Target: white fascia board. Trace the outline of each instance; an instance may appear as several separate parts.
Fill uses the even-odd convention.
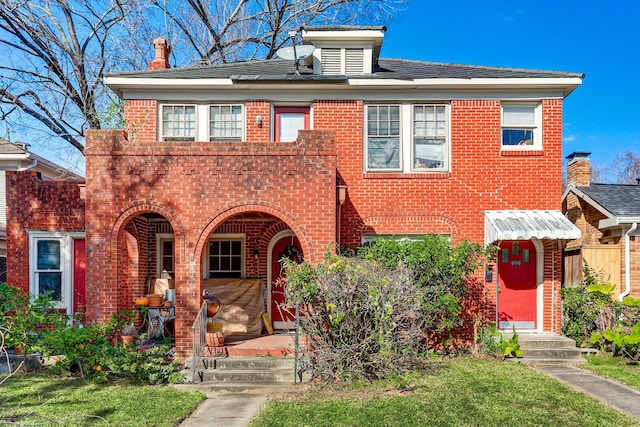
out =
[[[312,43],[318,41],[322,42],[327,41],[341,42],[356,41],[376,41],[378,45],[382,42],[385,33],[380,30],[366,30],[362,30],[346,31],[342,30],[328,31],[323,31],[303,30],[302,35],[303,41]]]
[[[632,223],[640,223],[640,217],[619,217],[615,216],[617,217],[613,217],[601,220],[598,225],[600,229],[616,227],[621,227],[628,226],[627,228],[631,227]]]
[[[144,78],[110,77],[105,77],[104,80],[105,85],[115,92],[118,96],[122,97],[126,91],[133,89],[155,88],[162,89],[190,89],[220,87],[233,87],[233,81],[230,79],[166,79]]]

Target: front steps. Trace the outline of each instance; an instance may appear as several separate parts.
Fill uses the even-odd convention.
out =
[[[518,333],[520,347],[523,352],[523,358],[514,359],[526,365],[537,366],[561,365],[564,366],[578,366],[587,362],[582,356],[582,350],[577,348],[574,340],[563,336],[551,334],[536,334]],[[505,340],[511,338],[512,334],[506,333],[503,335]]]

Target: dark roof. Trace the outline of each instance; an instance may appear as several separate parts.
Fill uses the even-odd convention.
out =
[[[621,217],[631,217],[640,216],[640,185],[622,184],[601,184],[593,183],[588,186],[578,188],[607,210],[616,216]]]
[[[329,81],[344,80],[346,76],[320,75],[314,75],[312,70],[302,62],[299,65],[300,76],[295,76],[295,70],[294,61],[278,59],[271,59],[184,68],[173,68],[169,69],[111,73],[109,77],[175,79],[205,79],[228,78],[236,80],[311,80],[318,81],[325,80]],[[378,65],[373,74],[348,76],[352,79],[363,78],[396,79],[406,80],[447,78],[464,79],[491,78],[565,78],[570,77],[584,78],[584,74],[578,73],[510,68],[463,65],[433,62],[380,58]]]
[[[16,154],[27,155],[27,151],[21,147],[4,139],[0,138],[0,155],[5,154]]]

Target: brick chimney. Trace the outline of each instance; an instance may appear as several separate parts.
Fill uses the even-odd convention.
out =
[[[170,68],[169,63],[169,58],[170,48],[166,39],[159,37],[155,39],[154,38],[153,42],[155,49],[155,57],[152,61],[148,63],[148,69],[153,70]]]
[[[578,187],[586,186],[590,186],[590,174],[591,176],[590,159],[587,157],[592,153],[588,152],[573,152],[565,158],[569,160],[567,167],[567,184],[573,184]]]

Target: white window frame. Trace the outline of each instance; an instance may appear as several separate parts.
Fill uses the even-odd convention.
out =
[[[363,122],[364,147],[363,151],[364,167],[365,172],[370,173],[443,173],[451,171],[451,109],[449,103],[441,102],[397,103],[365,103]],[[400,115],[399,146],[399,157],[400,159],[398,168],[373,168],[369,167],[369,159],[368,108],[378,106],[398,106]],[[415,107],[445,107],[445,135],[437,137],[443,140],[444,149],[443,167],[433,168],[416,168],[414,144],[414,111]]]
[[[245,124],[245,114],[244,109],[242,104],[235,104],[210,104],[206,105],[207,109],[208,125],[207,133],[208,131],[208,140],[211,141],[223,142],[232,141],[243,141],[246,127]],[[213,122],[211,112],[211,108],[231,108],[231,112],[235,106],[240,108],[240,134],[232,136],[212,135],[211,130],[211,123]],[[235,121],[231,121],[230,123],[235,123]]]
[[[74,240],[86,238],[83,232],[70,232],[66,233],[60,232],[34,231],[28,231],[29,249],[29,291],[33,299],[39,293],[38,280],[39,273],[50,271],[61,271],[61,299],[53,302],[55,308],[62,309],[66,309],[67,313],[71,315],[73,308],[73,260]],[[46,270],[38,271],[37,266],[37,242],[47,240],[60,241],[60,270]]]
[[[240,241],[241,245],[241,265],[240,278],[246,278],[246,234],[212,234],[207,242],[203,265],[203,279],[211,278],[210,253],[210,243],[214,241]]]
[[[158,141],[175,141],[188,143],[195,142],[213,141],[211,142],[244,141],[246,138],[246,131],[247,125],[245,111],[245,105],[239,102],[193,103],[186,103],[174,102],[172,103],[163,103],[158,105],[158,118],[157,135]],[[193,106],[195,109],[195,133],[193,137],[172,137],[163,135],[163,112],[165,107],[170,107],[174,106]],[[218,106],[240,106],[241,110],[241,136],[233,138],[219,137],[210,135],[210,107],[215,107]]]
[[[184,103],[172,103],[168,104],[163,104],[159,106],[159,113],[158,120],[159,124],[158,129],[160,140],[165,141],[173,141],[190,142],[194,142],[198,140],[198,107],[196,104]],[[193,136],[181,135],[176,136],[164,134],[164,112],[165,108],[175,108],[180,107],[184,108],[193,107],[194,109],[194,125]]]
[[[173,242],[173,252],[172,256],[173,260],[173,270],[168,272],[171,276],[171,278],[175,278],[175,241],[174,234],[168,233],[156,233],[156,243],[157,277],[161,277],[164,270],[163,268],[164,250],[163,243],[168,242]]]
[[[501,118],[500,141],[501,150],[541,150],[542,148],[543,129],[542,124],[542,104],[540,101],[530,102],[514,102],[506,101],[501,103]],[[534,124],[523,123],[522,125],[505,125],[504,121],[505,115],[505,107],[525,107],[534,109]],[[505,145],[503,141],[503,131],[507,129],[524,129],[533,131],[533,144],[525,145]]]

